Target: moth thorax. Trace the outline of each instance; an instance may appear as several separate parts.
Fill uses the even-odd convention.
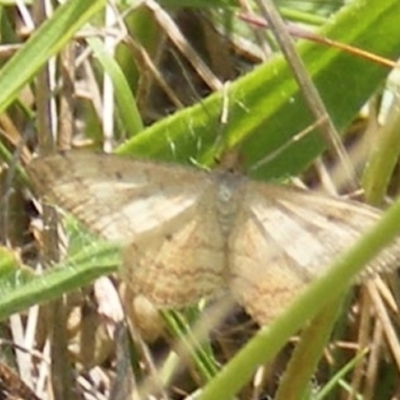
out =
[[[216,203],[218,215],[218,221],[220,225],[223,235],[227,235],[231,232],[237,210],[237,184],[231,178],[226,180],[222,180],[220,183],[217,196],[217,203]]]

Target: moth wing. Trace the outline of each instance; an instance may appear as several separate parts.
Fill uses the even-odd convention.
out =
[[[29,173],[38,191],[75,216],[92,231],[111,241],[126,245],[121,273],[135,295],[142,294],[159,307],[183,306],[222,289],[225,284],[222,278],[222,271],[225,264],[224,240],[219,229],[215,206],[216,187],[211,175],[189,168],[147,162],[117,156],[75,152],[34,160],[29,167]]]
[[[108,240],[124,245],[139,237],[150,237],[162,234],[164,228],[169,231],[170,225],[178,226],[181,218],[186,219],[185,213],[191,213],[204,189],[213,185],[207,173],[189,168],[153,163],[126,157],[82,152],[70,152],[34,160],[28,167],[28,172],[37,191],[76,217],[90,230]]]
[[[187,214],[185,221],[181,221],[180,226],[176,228],[171,225],[169,231],[165,230],[159,235],[144,245],[140,238],[134,241],[126,248],[122,268],[122,274],[125,281],[135,295],[142,294],[159,308],[180,307],[193,303],[203,297],[207,297],[222,291],[226,288],[226,250],[225,239],[221,232],[215,212],[215,199],[210,199],[206,194],[197,205],[193,213]]]
[[[357,241],[358,237],[378,220],[381,214],[378,210],[360,203],[337,199],[302,190],[258,183],[249,182],[245,197],[238,219],[237,227],[231,237],[229,248],[231,252],[231,277],[230,286],[235,297],[260,324],[265,324],[278,315],[309,282],[324,273],[334,259]],[[398,240],[384,250],[365,269],[365,276],[387,269],[396,267],[400,262],[400,241]]]

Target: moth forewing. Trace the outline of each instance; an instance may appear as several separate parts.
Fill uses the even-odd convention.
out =
[[[156,235],[160,227],[183,214],[197,203],[197,197],[202,193],[198,190],[199,184],[203,187],[210,186],[210,180],[207,174],[183,167],[171,168],[162,164],[109,155],[100,155],[84,152],[72,152],[36,159],[29,165],[28,172],[38,193],[44,196],[72,214],[93,232],[110,241],[125,245],[129,244],[133,238],[154,231]]]
[[[326,262],[321,265],[329,265],[334,259],[354,245],[361,235],[370,230],[382,217],[382,211],[375,208],[359,202],[337,198],[327,197],[315,192],[307,192],[291,189],[293,193],[279,196],[279,202],[287,212],[292,214],[293,218],[307,230],[313,233],[314,237],[324,245]],[[400,238],[396,240],[383,250],[372,262],[367,265],[359,277],[359,280],[377,273],[397,268],[400,263]],[[319,264],[321,260],[314,261]]]

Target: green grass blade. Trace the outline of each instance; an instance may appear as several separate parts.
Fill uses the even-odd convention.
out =
[[[8,61],[0,71],[0,112],[3,112],[18,95],[22,87],[31,81],[34,76],[47,61],[58,52],[89,19],[105,5],[105,0],[94,0],[89,2],[77,0],[70,0],[56,10],[52,17],[42,24],[39,28],[14,56]]]
[[[214,155],[220,150],[214,145],[222,136],[228,148],[240,142],[246,169],[281,147],[313,121],[287,66],[281,57],[277,57],[269,62],[256,68],[250,73],[232,83],[227,90],[228,102],[228,122],[222,126],[220,120],[223,104],[223,95],[217,92],[195,106],[188,108],[160,121],[127,142],[118,149],[118,153],[133,154],[174,161],[188,162],[189,157],[195,157],[201,162],[212,163]],[[297,47],[324,100],[332,118],[339,129],[343,129],[382,82],[388,73],[388,69],[364,59],[337,50],[312,43],[302,43]],[[395,60],[400,54],[400,38],[396,31],[400,21],[400,3],[395,0],[386,1],[372,0],[368,2],[357,0],[345,7],[321,30],[322,34],[332,39],[353,45]],[[324,148],[320,135],[315,133],[289,147],[272,161],[251,173],[256,177],[273,178],[300,173]],[[379,26],[379,34],[370,27]],[[363,15],[358,19],[353,19],[358,15]]]

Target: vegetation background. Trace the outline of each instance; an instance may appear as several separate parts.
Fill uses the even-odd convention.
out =
[[[126,399],[132,389],[138,398],[146,398],[145,388],[160,398],[187,398],[201,388],[200,399],[262,399],[268,396],[278,399],[400,399],[399,379],[400,349],[397,337],[399,322],[396,301],[399,283],[395,274],[356,290],[336,318],[338,306],[332,299],[351,282],[366,257],[377,251],[395,235],[400,217],[397,202],[378,228],[325,279],[310,288],[310,292],[273,325],[249,339],[257,331],[245,315],[236,316],[225,328],[230,350],[215,333],[200,345],[187,333],[190,322],[201,308],[185,313],[166,313],[169,340],[161,339],[155,344],[145,344],[139,337],[128,343],[113,337],[117,323],[100,308],[104,301],[91,284],[95,279],[116,271],[120,255],[115,248],[93,237],[73,221],[66,221],[63,235],[50,222],[54,211],[40,205],[32,193],[24,168],[35,155],[77,146],[179,163],[212,166],[224,150],[240,145],[244,172],[255,179],[284,181],[296,176],[312,187],[336,188],[341,175],[333,182],[330,177],[337,162],[318,131],[318,126],[270,32],[264,28],[256,3],[232,0],[121,1],[117,2],[69,0],[62,5],[39,1],[0,4],[1,16],[0,122],[1,188],[0,309],[2,346],[0,370],[0,391],[6,400],[12,395],[28,399]],[[396,0],[357,0],[346,2],[331,0],[323,3],[308,1],[280,1],[276,3],[296,34],[306,31],[355,48],[350,50],[294,37],[299,52],[354,163],[368,202],[384,206],[386,197],[398,194],[398,81],[394,70],[390,81],[386,80],[400,52],[400,3]],[[287,342],[316,312],[321,312],[296,340]],[[182,339],[185,356],[177,352],[170,337]],[[357,48],[376,56],[375,60],[356,52]],[[179,378],[173,378],[177,365],[182,369]],[[130,346],[132,358],[121,347]],[[34,390],[23,387],[19,377]],[[52,229],[43,233],[43,225]]]

